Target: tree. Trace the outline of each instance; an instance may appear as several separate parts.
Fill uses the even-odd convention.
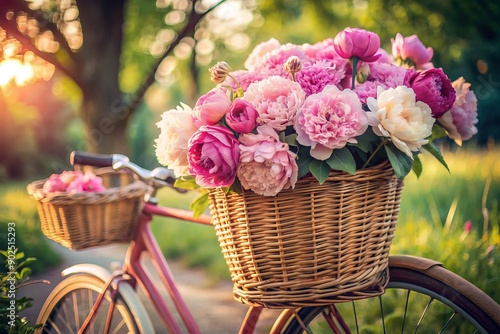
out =
[[[156,71],[164,58],[185,38],[193,36],[200,20],[225,0],[222,0],[207,8],[201,0],[177,1],[177,5],[181,4],[186,19],[176,26],[174,38],[151,66],[137,90],[129,96],[124,95],[120,87],[119,77],[123,47],[125,18],[127,7],[134,1],[116,0],[103,1],[97,0],[73,1],[44,1],[36,6],[33,2],[21,0],[3,0],[0,4],[0,42],[2,46],[0,53],[1,59],[20,58],[26,63],[31,59],[34,66],[42,60],[46,61],[40,67],[52,64],[56,70],[69,77],[81,90],[83,96],[80,115],[84,122],[86,130],[87,147],[88,151],[105,153],[118,152],[127,153],[125,133],[130,117],[137,109],[145,93],[155,80]],[[181,12],[173,3],[155,13],[154,3],[150,3],[151,8],[149,17],[159,16],[171,12]]]

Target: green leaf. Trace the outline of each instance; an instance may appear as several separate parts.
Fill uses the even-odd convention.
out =
[[[204,213],[209,204],[209,196],[207,191],[204,191],[201,195],[201,196],[196,199],[190,204],[190,208],[193,212],[194,219],[198,217]]]
[[[37,260],[37,259],[33,257],[28,257],[30,258],[27,258],[18,265],[18,269],[25,267],[32,264],[33,262],[34,264]]]
[[[326,161],[330,168],[336,170],[344,171],[349,173],[353,175],[356,173],[356,163],[354,158],[352,154],[347,147],[338,150],[334,150],[332,155]]]
[[[434,156],[447,170],[450,174],[452,174],[451,173],[448,166],[443,157],[438,147],[432,143],[429,143],[422,146],[422,147]]]
[[[298,146],[296,139],[297,135],[296,133],[289,135],[285,137],[285,143],[286,143],[291,146]]]
[[[297,163],[298,167],[298,177],[299,179],[306,175],[308,172],[309,174],[309,168],[310,164],[313,160],[314,159],[309,156],[299,156]]]
[[[279,141],[281,142],[285,142],[285,134],[283,130],[282,132],[280,132],[278,133]]]
[[[417,177],[418,178],[419,178],[422,172],[423,168],[422,162],[421,161],[418,155],[416,157],[415,155],[412,166],[412,170],[413,170]]]
[[[372,131],[371,127],[360,136],[356,137],[356,139],[358,143],[356,144],[351,144],[356,147],[357,147],[362,151],[366,153],[368,153],[372,148],[372,143],[378,141],[379,143],[381,139]]]
[[[330,166],[324,161],[319,161],[315,159],[313,159],[309,166],[309,169],[314,177],[317,179],[320,184],[323,184],[327,178],[330,172]]]
[[[409,173],[412,167],[413,160],[403,152],[398,149],[392,144],[384,145],[387,155],[397,177],[402,179]]]
[[[447,135],[443,128],[436,122],[433,125],[432,132],[431,136],[427,139],[429,139],[429,142],[431,142],[435,140],[440,138],[447,137]]]
[[[174,186],[174,187],[191,190],[199,188],[199,187],[196,183],[196,182],[195,178],[191,177],[187,177],[183,178],[176,179]]]
[[[25,256],[24,252],[17,252],[17,248],[16,250],[15,259],[17,260],[21,259]]]

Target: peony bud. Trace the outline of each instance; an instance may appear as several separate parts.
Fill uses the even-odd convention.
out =
[[[219,61],[213,66],[209,69],[209,72],[211,76],[211,81],[217,84],[224,82],[224,81],[230,72],[231,68],[227,63],[223,61]]]
[[[355,57],[366,62],[372,62],[377,60],[381,55],[377,53],[380,47],[380,39],[378,35],[372,32],[363,29],[355,28],[347,28],[338,33],[334,40],[334,48],[340,57],[347,59]]]
[[[301,71],[302,67],[302,63],[299,57],[295,56],[290,56],[284,64],[283,66],[286,72],[290,74],[291,74],[293,80],[295,81],[295,74]]]

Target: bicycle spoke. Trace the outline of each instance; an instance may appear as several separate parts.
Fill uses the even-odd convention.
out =
[[[414,334],[416,334],[427,312],[430,306],[434,299],[434,298],[431,297],[424,310],[420,318],[414,331]]]
[[[454,312],[447,321],[444,325],[442,329],[440,330],[438,334],[440,334],[444,332],[444,331],[448,326],[454,318],[457,313],[455,312]]]
[[[405,325],[407,317],[408,308],[410,296],[411,290],[408,290],[407,292],[405,306],[404,310],[402,323],[401,334],[405,333],[404,332]]]
[[[356,330],[356,333],[359,334],[359,327],[357,315],[355,304],[355,302],[354,301],[350,302],[352,303],[354,318]]]
[[[381,314],[383,330],[383,333],[386,334],[385,322],[383,306],[382,300],[382,296],[380,296],[378,297],[379,301],[380,308]]]

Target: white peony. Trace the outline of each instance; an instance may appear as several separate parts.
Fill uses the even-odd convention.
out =
[[[416,102],[415,92],[412,89],[404,86],[400,86],[385,90],[381,87],[378,87],[377,94],[377,99],[369,97],[366,102],[371,112],[367,112],[368,118],[368,123],[377,135],[390,138],[396,147],[413,159],[412,151],[418,151],[422,145],[428,143],[427,137],[431,135],[433,125],[435,120],[432,116],[430,107],[425,103],[420,101]]]
[[[188,149],[188,142],[193,133],[197,131],[197,127],[193,124],[192,109],[188,106],[182,103],[177,108],[164,112],[161,117],[161,121],[156,124],[160,131],[159,137],[155,140],[156,148],[156,155],[159,162],[163,165],[167,166],[172,169],[177,177],[190,175],[188,168],[189,168],[187,151]]]

